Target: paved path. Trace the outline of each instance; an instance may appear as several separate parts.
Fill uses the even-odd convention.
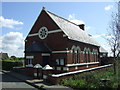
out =
[[[33,87],[34,86],[29,85],[26,83],[22,81],[21,80],[11,76],[2,72],[0,72],[0,77],[2,77],[2,88],[22,88],[20,89],[29,88],[31,90],[31,89],[34,90],[39,90]]]
[[[23,82],[25,82],[29,84],[30,86],[31,84],[31,88],[33,86],[41,90],[41,89],[46,90],[59,90],[57,89],[62,90],[72,90],[74,89],[65,86],[59,85],[53,85],[49,83],[44,82],[44,81],[39,79],[35,79],[31,77],[21,74],[11,71],[6,71],[2,70],[3,73],[4,71],[3,78],[5,75],[9,76],[13,76],[11,77],[18,79],[14,81],[12,79],[12,81],[16,83],[17,82],[21,83],[20,82],[20,81]],[[6,87],[6,85],[2,85],[5,87]],[[5,79],[3,80],[7,80],[9,79]],[[6,82],[10,83],[7,81],[6,81]],[[22,85],[21,86],[22,88]]]

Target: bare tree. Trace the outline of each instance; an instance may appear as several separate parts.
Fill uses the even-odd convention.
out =
[[[118,11],[114,13],[112,13],[112,18],[111,23],[109,27],[109,34],[110,38],[107,38],[107,40],[111,48],[111,50],[113,53],[113,57],[116,58],[114,57],[119,57],[120,55],[120,5],[119,7],[120,3],[120,2],[117,3],[118,7]]]
[[[116,68],[119,68],[115,66],[119,66],[117,64],[116,57],[118,59],[119,56],[120,58],[120,0],[117,4],[117,9],[118,7],[117,12],[112,13],[112,18],[111,23],[109,27],[109,34],[110,38],[107,38],[107,40],[111,48],[112,54],[113,52],[114,61],[113,65],[114,69],[114,74],[116,74]]]

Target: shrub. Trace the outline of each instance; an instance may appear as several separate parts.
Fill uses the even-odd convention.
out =
[[[104,71],[102,71],[98,73],[98,71],[95,71],[85,72],[78,75],[75,75],[69,79],[63,80],[60,82],[60,84],[68,86],[76,89],[85,88],[99,88],[97,89],[102,88],[117,88],[118,84],[118,80],[120,80],[120,78],[115,75],[114,72],[113,67],[109,67]],[[104,79],[109,81],[104,82],[100,79]],[[119,73],[120,75],[120,72],[118,72]]]
[[[6,59],[2,60],[2,69],[5,70],[10,70],[14,68],[12,67],[22,67],[23,65],[23,61],[17,60],[13,60]]]

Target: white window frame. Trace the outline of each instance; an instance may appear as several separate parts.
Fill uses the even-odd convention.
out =
[[[65,71],[68,71],[70,69],[67,67],[63,67],[64,72]]]
[[[65,63],[64,64],[64,59],[62,57],[60,60],[60,65],[64,65]]]
[[[26,56],[27,64],[26,66],[29,67],[29,65],[33,65],[32,64],[34,57],[35,56]]]
[[[56,59],[56,64],[59,65],[60,65],[59,59]]]
[[[32,64],[33,59],[27,59],[28,61],[28,65]]]
[[[47,75],[43,75],[43,79],[47,79],[49,77]]]
[[[57,70],[61,70],[61,67],[57,67]]]
[[[26,59],[32,58],[33,60],[34,56],[26,56]]]
[[[61,59],[56,59],[56,64],[59,65],[65,65],[65,59],[63,58],[59,58]]]

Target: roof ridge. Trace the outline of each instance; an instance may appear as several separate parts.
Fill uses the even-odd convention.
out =
[[[55,16],[64,20],[77,26],[78,26],[78,25],[70,21],[69,20],[57,15],[51,12],[44,9],[45,11]]]

